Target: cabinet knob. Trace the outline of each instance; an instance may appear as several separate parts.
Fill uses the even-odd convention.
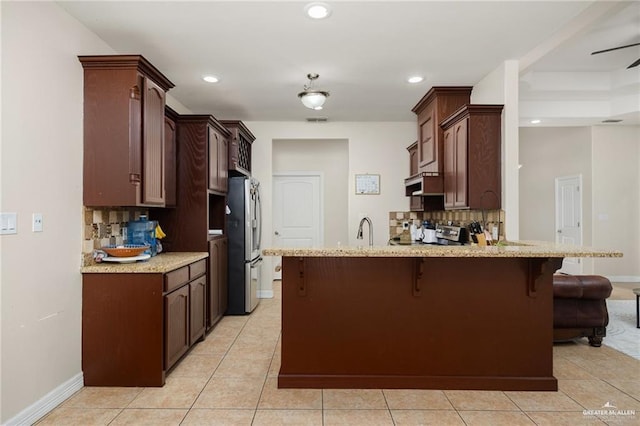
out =
[[[278,236],[281,234],[277,231],[276,231],[273,233],[277,236]]]

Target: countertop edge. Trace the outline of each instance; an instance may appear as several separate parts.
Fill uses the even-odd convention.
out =
[[[170,252],[166,253],[162,253],[147,260],[133,263],[122,263],[124,264],[102,262],[81,267],[81,274],[102,273],[166,273],[198,261],[209,257],[209,252]]]
[[[561,257],[580,257],[611,258],[622,257],[624,253],[613,250],[603,250],[580,246],[565,245],[545,242],[525,241],[512,242],[504,246],[479,246],[475,245],[455,246],[430,246],[412,245],[380,246],[350,246],[307,248],[267,248],[262,251],[264,256],[305,257],[434,257],[453,258],[458,257],[463,258],[538,258]]]

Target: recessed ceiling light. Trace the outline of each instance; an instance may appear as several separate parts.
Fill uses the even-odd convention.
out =
[[[422,82],[424,79],[423,77],[419,76],[412,76],[407,79],[408,82],[413,84]]]
[[[541,120],[539,119],[534,119],[529,122],[532,124],[537,124],[541,123]]]
[[[216,83],[220,80],[216,77],[211,75],[208,75],[203,77],[203,80],[210,83]]]
[[[331,14],[331,10],[327,4],[319,2],[313,2],[305,6],[305,11],[310,18],[317,19],[322,19],[326,18]]]

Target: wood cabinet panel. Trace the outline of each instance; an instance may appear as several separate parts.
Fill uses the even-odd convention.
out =
[[[438,129],[435,115],[436,111],[435,104],[431,103],[418,117],[419,136],[418,155],[418,170],[427,172],[429,171],[438,172],[438,154],[439,148],[436,135]]]
[[[445,209],[501,209],[501,117],[502,105],[467,105],[459,110],[442,123],[444,130],[445,150],[444,174],[445,196]]]
[[[206,330],[206,310],[207,302],[206,298],[207,282],[206,276],[202,276],[189,283],[190,297],[190,345],[194,344],[199,340],[203,338]]]
[[[164,359],[162,274],[130,274],[83,274],[82,295],[82,367],[85,386],[163,386],[165,378]]]
[[[209,162],[209,190],[226,193],[228,184],[228,139],[222,134],[214,128],[210,127],[208,132]]]
[[[418,172],[418,142],[414,142],[413,144],[408,147],[407,146],[408,153],[409,151],[410,165],[410,171],[409,176],[413,176],[417,174]]]
[[[170,207],[174,207],[176,204],[176,192],[177,172],[176,163],[177,159],[176,130],[175,116],[177,115],[171,108],[165,107],[164,129],[165,143],[164,155],[165,187],[165,206]]]
[[[208,326],[212,327],[221,319],[225,312],[228,304],[227,255],[227,243],[228,239],[225,237],[218,237],[213,239],[209,243],[209,262],[210,276],[209,291],[208,295],[209,299],[209,315]]]
[[[107,55],[103,56],[78,56],[84,68],[84,158],[83,202],[87,206],[165,206],[164,157],[164,113],[165,93],[174,85],[141,55]]]
[[[164,119],[165,93],[159,86],[149,79],[145,77],[144,82],[145,93],[144,98],[144,110],[143,115],[144,119],[143,142],[143,161],[142,163],[144,172],[142,200],[144,204],[151,205],[164,205],[165,201],[164,174]]]
[[[164,297],[165,303],[165,328],[166,332],[165,339],[165,370],[170,369],[182,355],[184,355],[190,346],[189,322],[190,306],[190,286],[186,285],[170,293]]]

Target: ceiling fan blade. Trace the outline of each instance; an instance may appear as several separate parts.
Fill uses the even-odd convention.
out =
[[[632,44],[626,45],[603,50],[592,52],[591,55],[593,55],[607,52],[617,50],[626,48],[640,45],[640,43],[634,43]]]
[[[640,65],[640,59],[637,60],[627,67],[627,69],[633,68],[639,65]]]

